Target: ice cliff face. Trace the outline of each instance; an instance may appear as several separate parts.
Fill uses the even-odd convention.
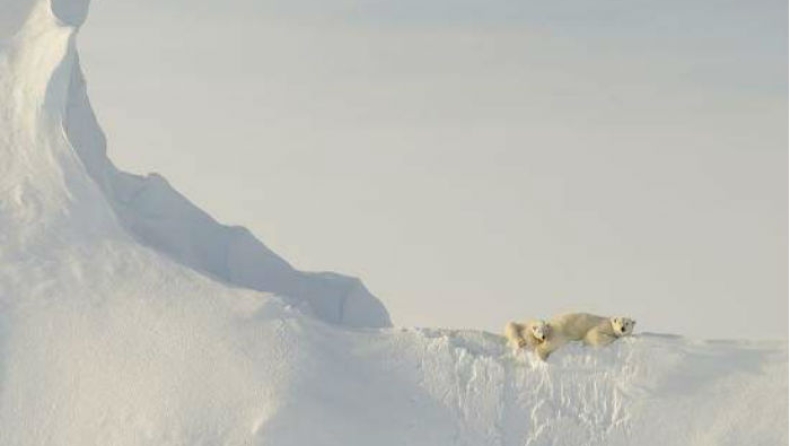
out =
[[[106,155],[106,142],[94,116],[87,97],[85,82],[78,65],[74,63],[71,75],[66,113],[64,119],[66,135],[91,177],[101,189],[123,226],[142,243],[168,255],[182,264],[234,285],[288,297],[314,315],[330,323],[359,327],[385,327],[391,325],[387,310],[365,287],[360,280],[333,273],[309,273],[298,271],[260,242],[246,228],[221,225],[173,189],[164,178],[155,174],[143,177],[126,173],[116,169]]]
[[[37,174],[31,181],[42,182],[57,176],[75,183],[86,183],[94,197],[54,204],[52,209],[33,214],[35,219],[73,207],[84,206],[78,214],[101,212],[113,215],[99,220],[115,220],[103,223],[105,228],[118,224],[137,240],[184,265],[233,285],[274,293],[289,298],[292,302],[327,322],[356,327],[382,327],[391,325],[387,309],[356,279],[333,273],[307,273],[298,271],[266,247],[244,228],[223,226],[188,201],[159,176],[140,177],[117,170],[106,156],[106,142],[90,106],[74,43],[76,28],[87,15],[87,1],[64,1],[37,4],[9,51],[8,69],[16,71],[13,83],[8,83],[9,95],[19,95],[23,83],[28,84],[22,107],[35,108],[31,103],[38,102],[39,111],[47,114],[39,118],[52,120],[51,126],[63,127],[65,140],[40,149],[36,155],[49,158],[55,152],[62,152],[59,160],[50,160],[49,172]],[[74,193],[78,185],[39,185],[34,186],[43,194]],[[22,125],[38,139],[43,132],[37,127],[45,124],[35,121],[37,117]],[[21,160],[20,151],[28,151],[29,144],[17,143],[15,153],[8,153],[8,159]],[[7,182],[17,181],[21,175],[8,173],[5,177]],[[30,160],[37,170],[43,169],[42,163]],[[32,85],[33,73],[42,78]],[[20,111],[10,111],[8,116],[15,117]]]
[[[298,445],[309,444],[336,445],[769,445],[787,443],[787,343],[693,342],[680,338],[652,335],[635,336],[598,351],[573,346],[556,353],[546,365],[529,356],[513,357],[499,336],[471,331],[390,329],[386,309],[356,280],[333,274],[313,274],[296,271],[243,229],[223,226],[192,205],[158,176],[140,177],[118,171],[105,156],[105,140],[90,109],[74,43],[77,27],[86,17],[87,1],[0,1],[0,35],[8,38],[0,49],[0,445]]]

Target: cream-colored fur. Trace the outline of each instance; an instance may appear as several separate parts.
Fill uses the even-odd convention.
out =
[[[547,327],[545,322],[538,320],[534,320],[526,323],[512,322],[508,322],[504,329],[504,334],[510,347],[515,351],[523,348],[527,348],[533,350],[547,339],[548,332]]]
[[[584,313],[573,313],[555,317],[546,323],[549,327],[552,334],[550,338],[536,347],[535,352],[544,362],[554,352],[562,347],[569,342],[574,341],[582,341],[590,330],[608,319],[590,314]]]
[[[557,333],[561,334],[567,341],[583,341],[589,331],[598,326],[609,323],[609,318],[586,313],[571,313],[554,317],[549,322]]]
[[[581,341],[587,345],[599,347],[610,344],[619,338],[631,334],[636,322],[628,317],[615,317],[611,318],[585,313],[571,313],[558,316],[547,322],[537,320],[526,323],[510,322],[505,326],[505,336],[508,341],[508,345],[516,351],[522,348],[528,348],[532,350],[544,361],[555,351],[572,341]]]
[[[636,321],[627,317],[612,317],[607,323],[603,322],[589,331],[584,339],[585,344],[597,347],[607,345],[622,337],[631,335],[633,331]]]
[[[550,323],[539,320],[535,320],[527,323],[509,322],[505,328],[505,336],[508,340],[508,344],[515,352],[522,348],[527,348],[535,352],[541,359],[545,361],[553,351],[559,348],[567,342],[563,337],[557,335]]]
[[[606,317],[585,313],[572,313],[555,317],[549,323],[552,328],[558,336],[562,336],[567,341],[581,341],[590,346],[602,346],[610,344],[622,336],[626,336],[632,333],[635,321],[626,317]]]
[[[541,360],[546,361],[551,354],[569,342],[562,334],[555,331],[549,322],[547,324],[552,335],[545,341],[536,346],[534,351]]]

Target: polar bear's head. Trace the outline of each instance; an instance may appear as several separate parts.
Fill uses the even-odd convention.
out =
[[[529,330],[532,336],[536,339],[542,342],[546,340],[549,333],[549,329],[548,325],[545,321],[541,320],[537,320],[529,323]]]
[[[626,317],[615,317],[611,319],[612,328],[617,336],[625,336],[630,335],[633,331],[636,321],[630,318]]]

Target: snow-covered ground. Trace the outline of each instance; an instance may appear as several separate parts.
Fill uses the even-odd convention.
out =
[[[392,328],[385,308],[358,280],[332,273],[298,272],[243,229],[221,226],[155,176],[144,178],[120,172],[106,159],[104,139],[90,109],[76,51],[75,34],[88,9],[84,0],[1,0],[0,11],[14,11],[0,22],[0,36],[9,37],[0,52],[0,445],[570,445],[774,445],[787,443],[787,342],[696,342],[673,336],[640,334],[598,351],[571,345],[542,364],[529,355],[513,357],[499,336],[483,332]]]

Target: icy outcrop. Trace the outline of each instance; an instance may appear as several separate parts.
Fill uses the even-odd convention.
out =
[[[694,342],[674,337],[641,334],[596,351],[572,345],[554,354],[547,365],[529,356],[514,357],[497,335],[467,331],[360,328],[356,325],[387,325],[386,312],[355,278],[297,272],[241,228],[222,227],[155,176],[144,178],[118,172],[104,155],[105,143],[88,103],[74,45],[75,25],[85,19],[82,1],[18,3],[27,18],[23,25],[9,20],[16,36],[0,50],[0,445],[341,445],[597,446],[656,445],[770,445],[787,443],[787,343]],[[260,292],[261,288],[292,296],[286,299]]]
[[[64,127],[68,138],[90,175],[100,187],[124,227],[141,242],[168,255],[183,264],[231,284],[288,297],[311,313],[327,322],[356,327],[381,327],[392,326],[388,312],[378,299],[357,279],[330,272],[312,273],[298,271],[258,240],[246,228],[221,225],[172,188],[164,178],[155,174],[144,177],[119,171],[106,156],[106,140],[97,122],[88,100],[84,78],[78,63],[74,63],[70,78]]]
[[[626,339],[599,350],[573,345],[557,352],[546,364],[529,355],[514,357],[505,347],[502,337],[482,332],[446,330],[402,330],[377,334],[342,334],[320,327],[305,327],[307,320],[293,327],[300,332],[310,367],[300,368],[293,377],[296,393],[290,394],[280,410],[266,425],[266,444],[289,445],[312,444],[339,445],[507,445],[554,446],[705,445],[784,444],[787,440],[787,376],[787,343],[691,342],[679,337],[645,334]],[[294,430],[294,420],[316,428]]]

